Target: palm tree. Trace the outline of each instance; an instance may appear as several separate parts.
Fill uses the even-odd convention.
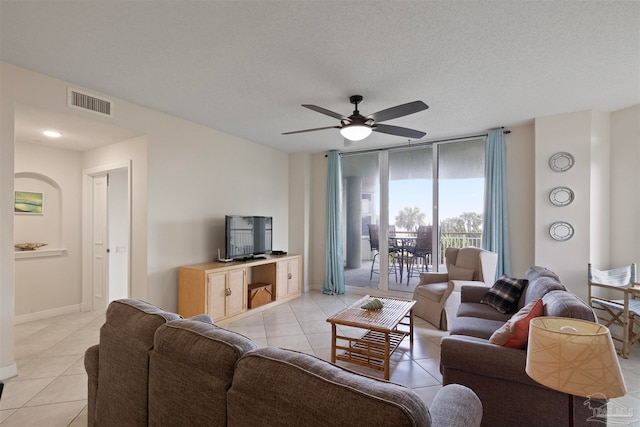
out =
[[[421,212],[419,207],[410,207],[408,206],[403,208],[395,218],[395,225],[400,228],[409,231],[416,231],[419,225],[425,225],[425,213]]]
[[[440,226],[441,231],[445,232],[478,233],[482,231],[482,215],[474,212],[465,212],[457,217],[447,218],[441,221]]]

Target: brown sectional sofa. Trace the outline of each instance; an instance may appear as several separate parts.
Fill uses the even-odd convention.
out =
[[[274,426],[480,426],[482,407],[476,395],[466,387],[454,384],[444,387],[438,392],[430,410],[416,393],[406,387],[353,372],[307,354],[278,348],[258,348],[250,339],[212,324],[207,316],[184,319],[143,302],[134,300],[117,300],[108,306],[106,322],[100,331],[100,344],[89,348],[85,355],[85,366],[88,376],[88,426],[219,426],[244,427],[249,425]]]
[[[569,425],[569,399],[574,399],[574,421],[576,426],[593,425],[586,419],[594,414],[590,408],[607,402],[591,400],[591,405],[585,405],[585,398],[572,396],[552,390],[530,379],[525,372],[526,350],[500,346],[488,342],[491,335],[505,323],[515,313],[502,314],[492,307],[479,302],[488,289],[476,287],[462,287],[461,292],[461,304],[449,336],[443,338],[441,344],[441,369],[444,384],[459,383],[471,388],[482,401],[484,411],[482,425],[491,427],[510,426],[526,427],[535,426]],[[526,271],[525,278],[528,282],[518,301],[518,309],[538,298],[542,298],[545,316],[569,317],[596,322],[596,317],[592,309],[563,286],[556,274],[542,267],[535,266]]]

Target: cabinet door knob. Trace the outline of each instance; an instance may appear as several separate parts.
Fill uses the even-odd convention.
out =
[[[288,279],[292,279],[292,273],[288,273]]]

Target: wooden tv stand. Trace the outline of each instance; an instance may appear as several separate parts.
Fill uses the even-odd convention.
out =
[[[301,295],[302,259],[301,255],[267,255],[265,259],[258,259],[249,261],[213,262],[179,267],[179,282],[178,311],[184,318],[204,313],[210,316],[214,322],[260,311],[297,298]],[[271,285],[272,301],[266,304],[252,309],[248,309],[249,285],[257,285]]]

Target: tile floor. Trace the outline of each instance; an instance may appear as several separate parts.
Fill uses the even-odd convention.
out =
[[[104,313],[77,313],[15,326],[16,345],[15,352],[19,375],[6,382],[0,405],[0,427],[74,426],[87,426],[87,379],[83,363],[83,355],[86,348],[98,342],[100,326],[104,323]],[[330,356],[330,325],[324,319],[361,297],[357,295],[328,296],[315,292],[310,292],[293,301],[230,323],[219,324],[251,338],[259,345],[285,347],[314,354],[328,360]],[[392,357],[390,380],[414,389],[429,406],[441,385],[441,377],[439,373],[439,340],[447,334],[416,317],[413,349],[404,342]],[[620,359],[628,389],[628,395],[616,400],[626,408],[632,408],[634,423],[614,424],[640,427],[640,346],[635,345],[630,360]],[[381,378],[383,373],[340,362],[344,366]],[[348,336],[359,333],[346,328],[341,331]]]

